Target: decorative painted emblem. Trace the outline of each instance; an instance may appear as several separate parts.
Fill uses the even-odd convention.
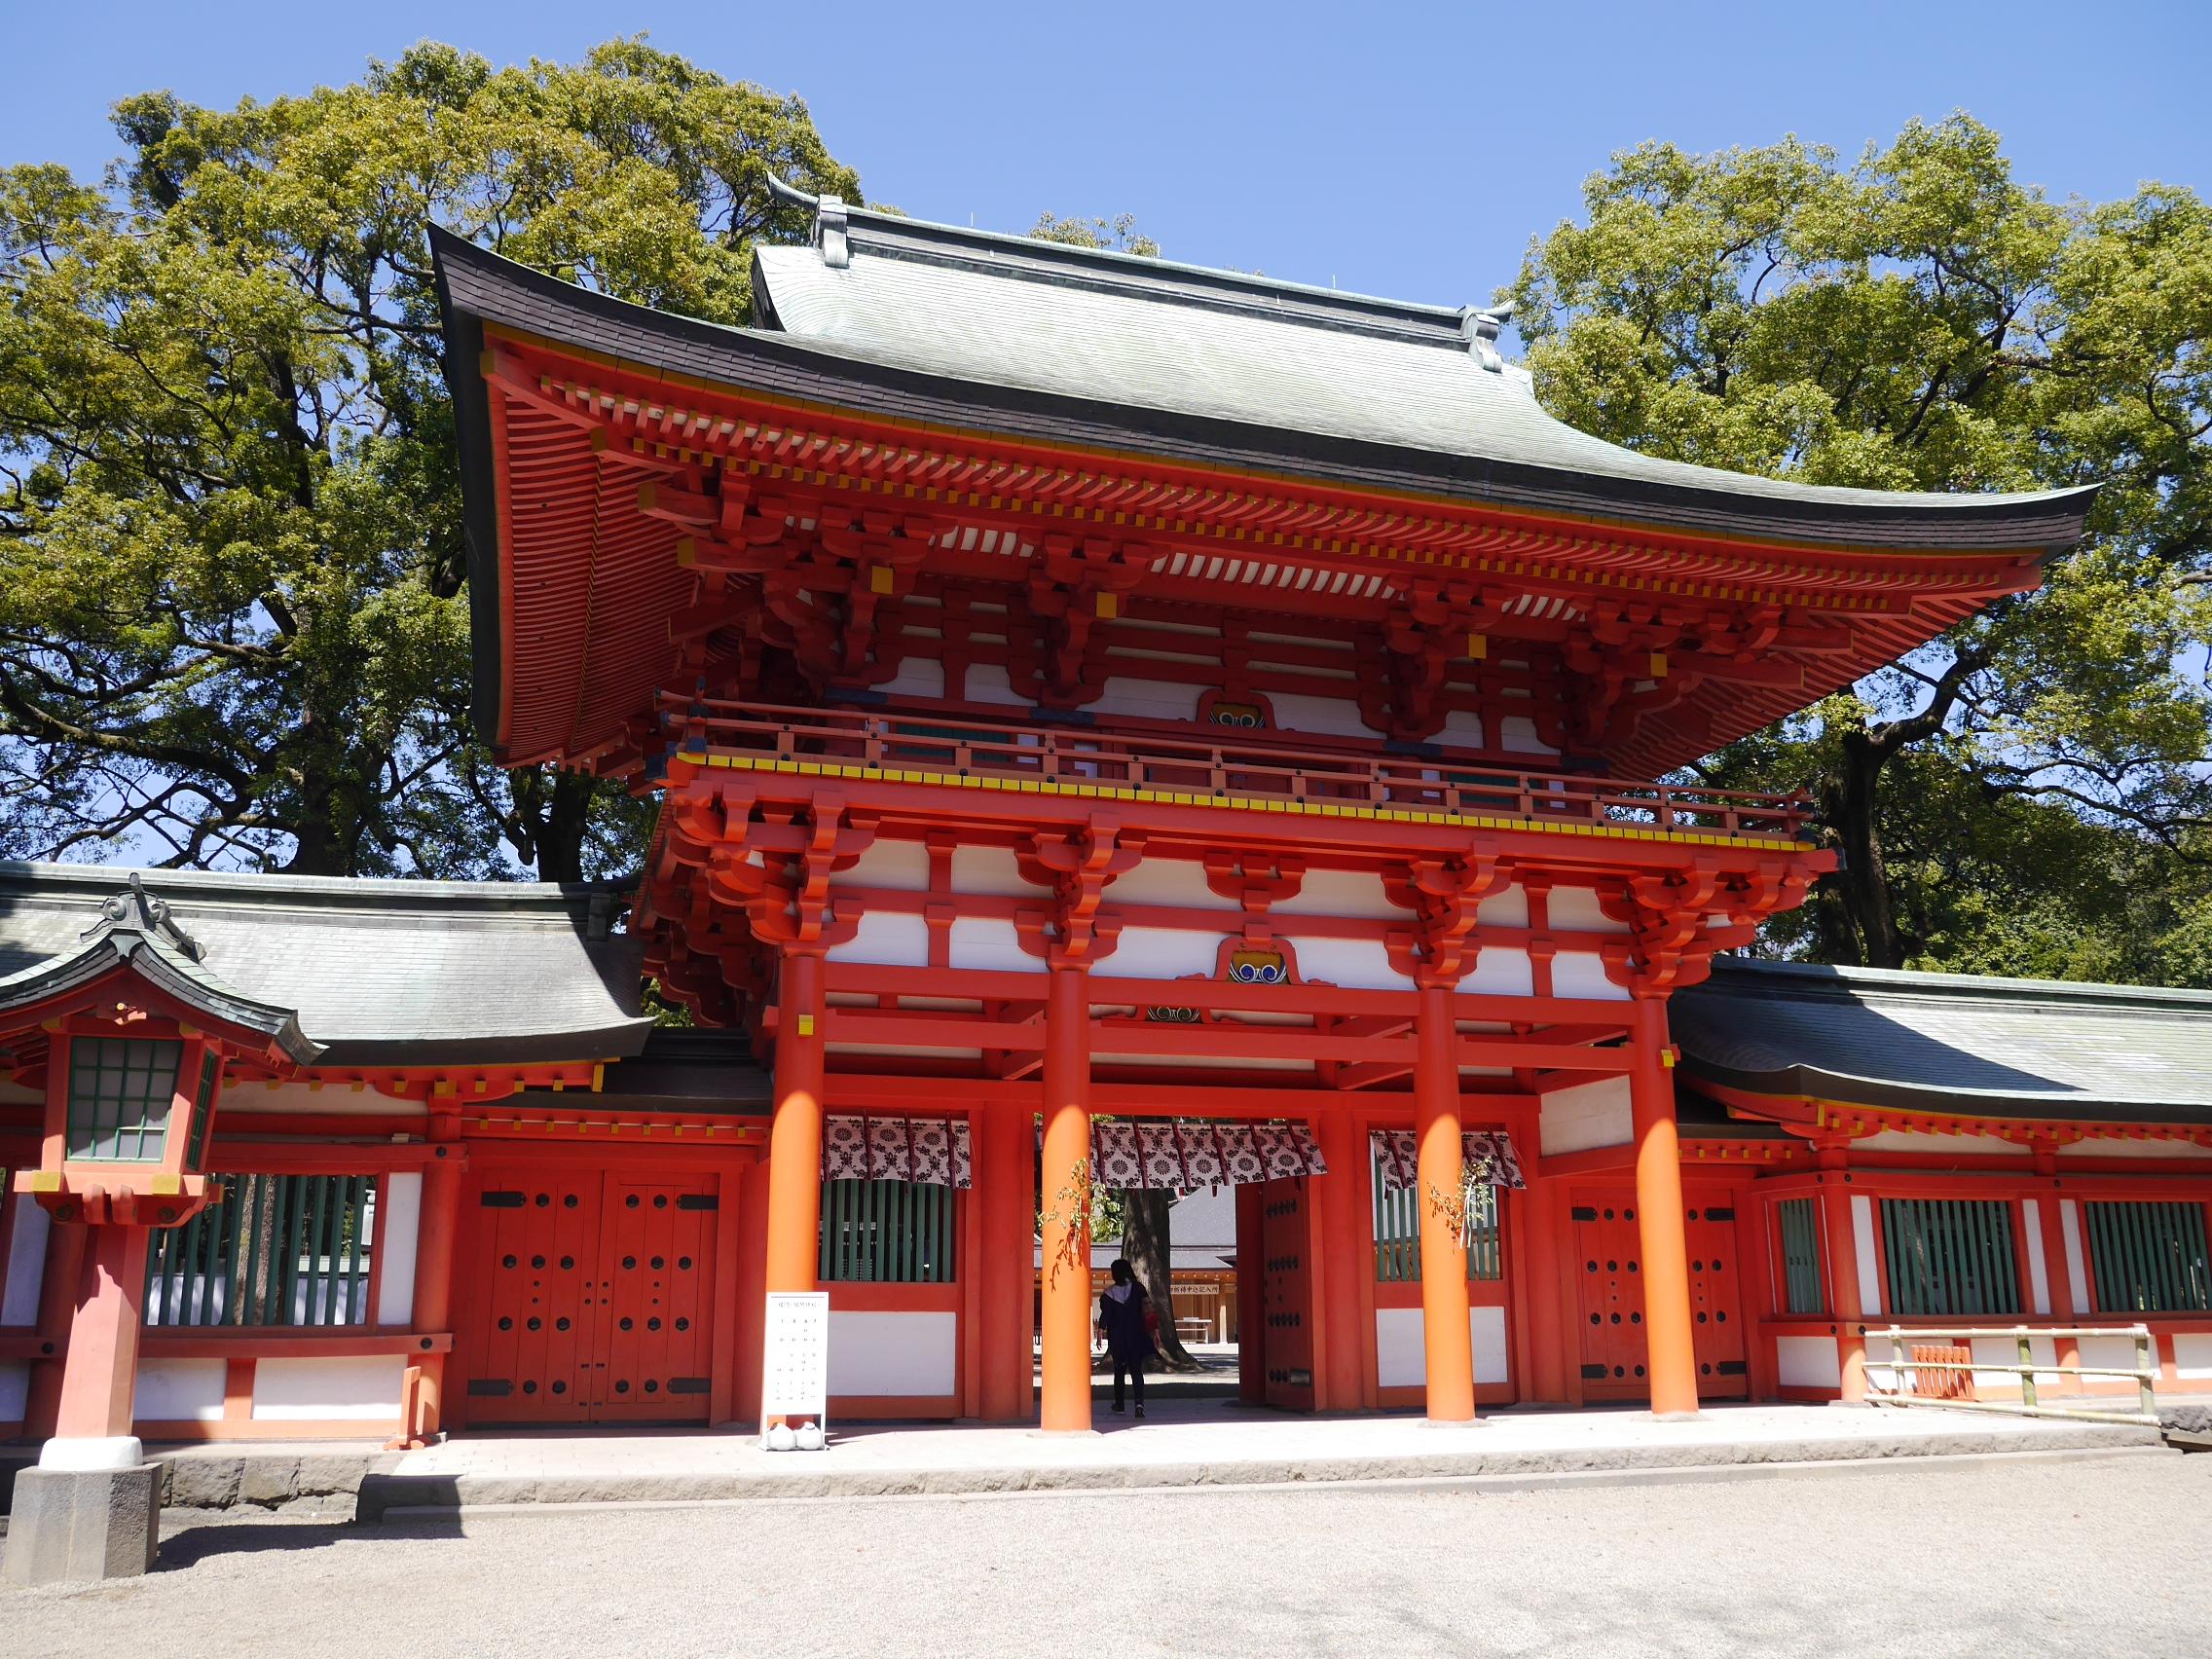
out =
[[[1197,1008],[1186,1006],[1152,1006],[1146,1010],[1146,1018],[1152,1022],[1173,1024],[1196,1024],[1200,1022],[1202,1016]]]
[[[1274,985],[1286,982],[1291,976],[1284,952],[1276,947],[1238,946],[1229,953],[1228,977],[1238,983]]]

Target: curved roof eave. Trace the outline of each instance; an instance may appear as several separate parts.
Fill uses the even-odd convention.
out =
[[[478,366],[487,322],[575,350],[648,375],[863,413],[911,424],[953,428],[1322,483],[1699,535],[1825,546],[1839,551],[2045,552],[2073,544],[2099,485],[2007,497],[1904,497],[1895,505],[1864,499],[1871,493],[1802,486],[1775,494],[1772,481],[1745,477],[1742,493],[1711,481],[1735,476],[1683,464],[1689,482],[1668,484],[1324,434],[976,381],[877,361],[829,343],[699,321],[595,293],[495,255],[448,232],[432,232],[433,254],[461,421],[465,483],[489,482],[488,398]],[[469,490],[472,530],[491,504],[489,492]]]
[[[2155,1114],[2157,1121],[2195,1124],[2212,1123],[2212,1102],[2152,1098],[2126,1098],[2049,1090],[1997,1090],[1918,1085],[1834,1072],[1808,1064],[1788,1064],[1762,1072],[1717,1065],[1685,1051],[1681,1068],[1687,1076],[1749,1094],[1784,1099],[1814,1100],[1876,1111],[1902,1111],[1940,1117],[2008,1117],[2041,1121],[2143,1122]]]
[[[35,965],[0,980],[0,1015],[88,986],[116,972],[133,973],[157,990],[198,1012],[210,1022],[256,1035],[277,1047],[296,1064],[311,1065],[322,1055],[323,1047],[306,1036],[293,1010],[261,1003],[225,984],[211,973],[143,935],[119,932],[100,937],[71,956]]]

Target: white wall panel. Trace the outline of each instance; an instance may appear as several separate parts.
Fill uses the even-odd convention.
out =
[[[1553,994],[1558,997],[1594,1000],[1624,1001],[1629,999],[1629,991],[1606,975],[1603,957],[1591,952],[1561,951],[1552,959]]]
[[[1211,979],[1217,966],[1222,934],[1126,925],[1121,930],[1115,949],[1097,962],[1091,972],[1096,978],[1127,977],[1169,978],[1201,976]]]
[[[1871,1198],[1864,1195],[1854,1195],[1850,1203],[1857,1270],[1860,1285],[1862,1313],[1868,1318],[1877,1315],[1884,1309]]]
[[[1825,1336],[1783,1336],[1778,1339],[1778,1381],[1784,1386],[1841,1389],[1840,1360],[1836,1339]]]
[[[2034,1198],[2021,1200],[2022,1232],[2030,1272],[2031,1308],[2036,1316],[2048,1316],[2050,1312],[2048,1277],[2040,1219],[2040,1204]]]
[[[1485,945],[1478,953],[1474,970],[1461,978],[1459,989],[1467,993],[1504,995],[1530,995],[1533,989],[1531,960],[1524,949]]]
[[[1421,1308],[1378,1309],[1375,1315],[1379,1387],[1419,1386],[1425,1382],[1425,1315]],[[1470,1309],[1470,1338],[1473,1348],[1475,1383],[1501,1384],[1510,1381],[1507,1359],[1505,1309],[1494,1306]]]
[[[952,857],[951,880],[955,893],[1004,897],[1030,897],[1048,893],[1050,889],[1026,882],[1020,875],[1015,856],[1010,849],[962,846],[955,848]]]
[[[869,887],[901,891],[926,892],[930,887],[931,862],[928,848],[918,841],[879,840],[865,850],[853,866],[835,877],[835,886]]]
[[[1007,669],[1001,664],[976,663],[969,666],[965,675],[965,699],[973,702],[1025,708],[1030,707],[1029,701],[1012,691]]]
[[[14,1423],[22,1420],[26,1411],[29,1366],[27,1362],[0,1363],[0,1422]]]
[[[1549,926],[1562,930],[1614,934],[1626,933],[1626,925],[1605,915],[1593,888],[1561,885],[1553,888],[1548,899]]]
[[[1413,980],[1390,966],[1387,950],[1381,940],[1353,940],[1300,937],[1288,939],[1295,952],[1303,978],[1353,988],[1401,989],[1412,988]]]
[[[832,1311],[829,1315],[829,1392],[833,1396],[942,1396],[956,1390],[957,1315],[949,1311]]]
[[[1157,904],[1215,910],[1241,911],[1240,901],[1216,894],[1208,884],[1205,867],[1196,861],[1165,859],[1148,860],[1114,880],[1107,889],[1109,904]]]
[[[2072,1308],[2075,1315],[2085,1315],[2091,1311],[2091,1299],[2078,1208],[2075,1199],[2060,1199],[2060,1220],[2069,1277]]]
[[[887,695],[937,698],[944,697],[945,683],[944,668],[941,661],[925,657],[909,656],[901,659],[897,675],[889,682],[875,688]]]
[[[1086,707],[1095,714],[1184,721],[1195,721],[1202,688],[1198,685],[1110,675],[1105,681],[1100,697]]]
[[[1387,901],[1381,877],[1363,872],[1333,870],[1309,870],[1296,895],[1271,905],[1271,915],[1317,914],[1349,918],[1405,921],[1413,913]]]
[[[376,1321],[385,1325],[407,1325],[411,1320],[418,1245],[423,1176],[415,1171],[387,1174],[380,1182],[375,1224],[383,1255]]]
[[[219,1358],[203,1359],[142,1359],[137,1367],[133,1415],[140,1421],[215,1421],[223,1417],[228,1362]]]
[[[1045,972],[1046,963],[1022,949],[1014,921],[977,917],[955,917],[948,932],[948,962],[953,969],[1023,972]]]
[[[929,962],[929,924],[923,915],[874,909],[863,912],[853,938],[830,947],[827,954],[829,960],[925,968]]]
[[[2173,1336],[2172,1341],[2177,1377],[2185,1381],[2197,1381],[2212,1379],[2212,1334],[2180,1333]],[[0,1418],[8,1414],[0,1411]]]
[[[1548,1092],[1543,1098],[1539,1119],[1540,1148],[1545,1157],[1594,1148],[1628,1144],[1633,1138],[1633,1122],[1628,1080],[1624,1077],[1611,1077]]]
[[[260,1359],[256,1364],[252,1417],[260,1420],[385,1420],[398,1418],[405,1359],[396,1355]]]
[[[31,1325],[36,1323],[50,1225],[48,1213],[26,1194],[15,1199],[6,1255],[7,1272],[4,1289],[0,1289],[0,1325]]]
[[[1270,692],[1268,698],[1277,727],[1288,731],[1368,738],[1382,736],[1361,719],[1355,702],[1299,694]]]

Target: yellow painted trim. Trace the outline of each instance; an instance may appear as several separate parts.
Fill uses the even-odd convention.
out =
[[[962,776],[910,772],[875,774],[880,780],[1012,793],[1028,793],[1137,802],[1169,803],[1240,811],[1256,811],[1393,822],[1408,821],[1476,829],[1705,846],[1754,847],[1788,845],[1769,837],[1642,830],[1623,826],[1544,823],[1504,816],[1450,814],[1446,812],[1226,794],[1212,795],[1091,784],[1069,784],[971,774]],[[872,776],[868,765],[829,762],[809,762],[713,752],[684,757],[694,764],[736,770],[867,780]]]
[[[28,1172],[21,1178],[18,1190],[29,1193],[57,1193],[62,1190],[62,1180],[59,1171],[42,1169]]]

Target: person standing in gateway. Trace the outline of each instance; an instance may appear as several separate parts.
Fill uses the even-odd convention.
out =
[[[1114,1374],[1112,1411],[1118,1415],[1124,1411],[1124,1374],[1129,1374],[1135,1418],[1144,1418],[1144,1366],[1156,1352],[1152,1335],[1159,1318],[1143,1286],[1136,1281],[1126,1259],[1117,1258],[1109,1265],[1113,1282],[1102,1293],[1098,1307],[1098,1326],[1107,1347]]]

